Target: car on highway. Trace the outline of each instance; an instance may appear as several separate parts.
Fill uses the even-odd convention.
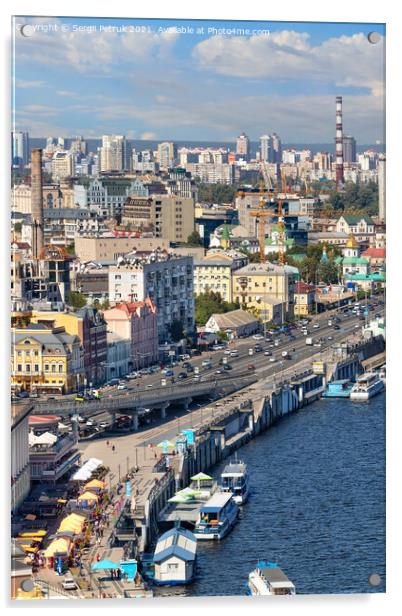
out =
[[[177,376],[178,379],[182,380],[188,378],[188,376],[187,372],[180,372]]]
[[[64,590],[77,590],[78,586],[71,574],[70,574],[65,577],[65,578],[62,583],[62,586]]]
[[[375,318],[381,318],[381,313],[375,313]]]
[[[95,427],[97,425],[96,421],[92,419],[88,419],[86,422],[86,426],[89,427]]]
[[[224,349],[225,347],[226,346],[219,344],[215,344],[217,345],[213,345],[212,348],[213,351],[219,351]]]
[[[146,387],[149,388],[153,387],[153,383],[147,383]]]
[[[250,371],[254,371],[255,369],[255,365],[253,364],[248,364],[247,369]]]
[[[340,330],[340,326],[336,324],[333,326],[334,331],[335,330]]]
[[[128,389],[128,387],[126,383],[119,383],[117,387],[118,390],[124,390]]]
[[[272,352],[269,350],[265,350],[264,352],[264,356],[272,356]]]
[[[292,341],[296,340],[296,336],[292,334],[289,334],[288,337],[289,340]]]
[[[265,337],[261,334],[255,334],[254,336],[253,334],[253,339],[256,340],[263,340],[264,338]]]
[[[271,357],[270,357],[269,361],[273,363],[274,362],[276,362],[276,358],[273,356]]]
[[[184,361],[182,365],[182,367],[188,370],[188,369],[192,369],[193,367],[191,363],[187,361]]]
[[[230,353],[230,357],[238,357],[239,355],[239,351],[237,350],[231,350]]]
[[[194,350],[191,350],[191,356],[200,356],[202,354],[200,350],[196,349],[192,349]]]
[[[212,366],[212,364],[210,360],[208,359],[206,359],[202,361],[202,367],[209,368],[213,367]]]
[[[315,342],[313,346],[316,347],[321,348],[322,345],[321,342],[317,341],[318,342]]]
[[[74,400],[77,401],[81,402],[88,401],[89,399],[87,395],[81,394],[77,394]]]
[[[215,374],[222,374],[223,372],[223,370],[221,369],[219,369],[215,371]]]
[[[223,370],[227,371],[232,370],[232,366],[229,364],[224,364],[223,366]]]
[[[78,421],[80,423],[84,423],[85,421],[84,417],[78,414],[74,414],[71,418],[71,421]]]
[[[328,340],[330,341],[334,339],[333,338],[332,336],[328,336],[327,339]]]
[[[188,365],[190,366],[186,366],[185,368],[188,374],[189,373],[195,372],[194,371],[194,369],[192,365]]]
[[[355,329],[359,329],[361,326],[358,324],[357,323],[354,327]]]
[[[225,349],[224,353],[225,355],[229,355],[233,352],[231,350],[227,348],[228,349]]]
[[[257,353],[264,351],[262,350],[264,349],[260,346],[262,345],[256,344],[254,347],[254,351]]]
[[[119,383],[119,379],[117,378],[113,378],[115,379],[111,379],[108,383],[109,386],[112,386],[120,384]]]
[[[162,372],[163,375],[169,377],[173,376],[174,374],[173,370],[169,369],[164,369]]]
[[[99,423],[99,427],[103,429],[105,429],[109,427],[109,423],[105,421],[103,421]]]
[[[315,323],[313,326],[314,329],[317,329],[321,326],[317,323]]]

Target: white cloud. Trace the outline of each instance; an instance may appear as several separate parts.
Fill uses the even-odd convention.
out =
[[[368,88],[375,95],[381,94],[384,77],[383,64],[384,60],[383,41],[375,45],[370,44],[363,33],[329,39],[318,45],[310,45],[310,34],[284,30],[265,37],[232,37],[214,36],[199,43],[193,48],[193,56],[200,68],[212,71],[222,75],[253,78],[300,79],[323,81],[333,83],[339,86],[350,86]]]
[[[43,86],[45,82],[40,80],[28,80],[16,79],[15,81],[15,85],[17,88],[26,89],[39,87]]]
[[[57,90],[56,93],[59,96],[63,97],[67,97],[71,98],[72,97],[76,97],[77,95],[75,92],[67,90]]]
[[[157,136],[155,132],[150,132],[144,132],[140,135],[140,139],[145,140],[152,140],[157,139]]]

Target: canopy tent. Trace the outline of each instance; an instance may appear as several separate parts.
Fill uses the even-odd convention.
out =
[[[82,531],[85,523],[85,517],[77,514],[71,514],[63,519],[58,529],[57,533],[67,532],[71,532],[75,535],[79,535]]]
[[[79,481],[86,481],[90,479],[93,473],[98,467],[103,465],[103,461],[95,458],[91,458],[72,476],[70,480]]]
[[[170,498],[168,500],[169,503],[186,503],[191,501],[192,499],[191,497],[184,495],[182,495],[179,493]]]
[[[86,491],[78,497],[78,504],[82,506],[94,506],[98,501],[98,496],[92,492]]]
[[[84,490],[95,491],[99,491],[104,490],[106,485],[105,482],[100,480],[94,479],[89,482],[84,486]]]
[[[45,432],[38,436],[36,435],[31,431],[30,433],[29,431],[29,444],[30,446],[39,444],[48,445],[52,445],[58,440],[57,436],[49,432]]]
[[[24,538],[38,537],[43,538],[46,536],[47,532],[46,530],[34,530],[32,531],[23,532],[19,533],[18,538]]]
[[[72,544],[69,539],[62,538],[58,538],[53,541],[44,552],[44,556],[47,558],[51,557],[55,557],[57,555],[68,555],[71,549]]]
[[[200,489],[200,482],[203,481],[212,481],[213,479],[212,477],[204,473],[200,472],[192,477],[191,476],[191,481],[196,481],[198,489]]]
[[[107,570],[118,569],[120,568],[119,564],[116,563],[110,560],[104,559],[91,565],[91,569],[95,571],[100,570]]]
[[[158,448],[162,448],[164,454],[168,452],[168,449],[172,449],[176,446],[170,442],[171,441],[165,439],[158,444],[157,445]]]

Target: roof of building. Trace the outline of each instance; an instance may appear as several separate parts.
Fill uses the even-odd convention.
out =
[[[368,265],[369,261],[366,258],[362,257],[344,257],[343,260],[343,264],[363,264]]]
[[[91,217],[91,213],[88,209],[80,208],[52,208],[48,209],[43,209],[43,217],[48,219],[57,220],[68,219],[72,220],[77,219],[87,219]]]
[[[349,238],[346,244],[346,248],[359,248],[359,244],[352,234],[351,235],[350,233]]]
[[[196,555],[196,539],[191,532],[183,528],[173,528],[159,537],[154,554],[154,562],[158,563],[172,556],[175,556],[183,560],[188,561],[194,560]]]
[[[383,248],[369,247],[362,255],[362,257],[375,258],[384,258],[385,260],[386,254],[386,250],[387,249]]]
[[[216,313],[211,315],[210,319],[214,320],[220,329],[229,329],[235,327],[256,323],[258,320],[255,316],[248,312],[241,309],[236,310],[221,314]]]
[[[264,263],[250,263],[242,268],[241,268],[235,272],[235,276],[254,276],[258,275],[271,276],[289,274],[293,274],[299,271],[297,269],[289,265],[281,266],[268,262]]]
[[[232,493],[216,493],[202,506],[200,511],[206,513],[217,513],[229,502],[232,497]]]
[[[350,225],[355,225],[362,221],[363,219],[367,224],[372,225],[374,225],[374,223],[370,216],[369,216],[365,214],[363,215],[344,215],[342,216],[349,226]]]
[[[299,294],[313,292],[315,291],[315,287],[314,285],[310,285],[302,281],[298,281],[295,286],[294,293]]]

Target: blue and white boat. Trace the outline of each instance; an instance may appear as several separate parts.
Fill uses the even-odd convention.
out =
[[[249,477],[246,464],[236,459],[234,462],[230,461],[229,465],[226,465],[221,475],[221,491],[231,493],[234,501],[239,505],[244,504],[247,500],[250,492]]]
[[[348,379],[344,379],[340,380],[333,381],[328,383],[325,391],[323,392],[322,397],[331,398],[349,398],[353,385]]]
[[[370,372],[358,377],[355,384],[352,389],[350,395],[350,399],[356,401],[366,401],[375,395],[379,394],[381,392],[385,389],[385,384],[383,380],[381,380],[378,374],[374,372]]]
[[[248,583],[248,594],[255,596],[268,595],[295,595],[296,593],[295,586],[287,577],[279,567],[274,563],[263,561],[259,561],[255,569],[249,574]]]
[[[176,527],[161,535],[158,539],[153,558],[154,566],[153,582],[158,585],[180,585],[189,583],[194,579],[195,570],[197,543],[196,539],[193,533],[183,528]]]
[[[218,492],[213,495],[201,508],[195,527],[194,534],[197,539],[206,540],[215,539],[219,540],[225,537],[231,529],[237,520],[239,510],[237,505],[233,499],[231,493],[227,492],[226,493]]]

